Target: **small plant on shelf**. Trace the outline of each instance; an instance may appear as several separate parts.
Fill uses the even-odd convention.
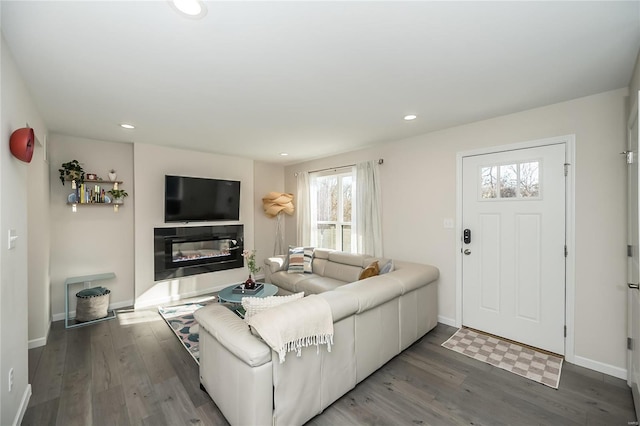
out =
[[[111,189],[107,191],[107,192],[113,196],[113,201],[116,202],[121,203],[124,198],[128,196],[128,194],[125,190],[117,189]]]
[[[75,180],[76,184],[80,184],[84,182],[85,177],[85,173],[80,163],[76,160],[72,160],[72,161],[62,164],[59,170],[60,175],[60,179],[63,185],[65,184],[65,180]]]

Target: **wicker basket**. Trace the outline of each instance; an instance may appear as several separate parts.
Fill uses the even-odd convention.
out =
[[[110,298],[110,290],[104,288],[104,293],[100,295],[94,295],[86,296],[79,294],[82,292],[76,293],[77,300],[75,320],[81,322],[89,321],[103,318],[108,316],[108,309]]]

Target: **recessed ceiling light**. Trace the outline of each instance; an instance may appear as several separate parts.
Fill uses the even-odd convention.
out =
[[[127,123],[122,123],[119,125],[123,128],[128,129],[133,129],[136,127],[132,125]]]
[[[409,121],[414,120],[418,117],[415,115],[412,114],[404,116],[404,120]]]
[[[197,19],[201,18],[205,16],[207,12],[206,6],[204,4],[201,0],[173,0],[169,3],[178,11],[188,17]]]
[[[281,156],[288,156],[289,154],[285,152],[281,152],[280,155]]]

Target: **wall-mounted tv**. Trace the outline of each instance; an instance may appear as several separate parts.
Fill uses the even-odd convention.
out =
[[[240,181],[165,175],[165,222],[227,221],[239,220],[240,202]]]

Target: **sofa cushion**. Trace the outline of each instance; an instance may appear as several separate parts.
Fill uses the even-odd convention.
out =
[[[354,266],[330,261],[326,265],[324,271],[324,276],[342,281],[348,283],[353,282],[358,280],[362,268],[358,266]]]
[[[314,274],[313,276],[309,276],[302,280],[296,282],[295,287],[296,291],[304,291],[306,295],[313,294],[317,294],[332,290],[338,287],[347,284],[343,281],[337,280],[329,277],[325,277],[319,276]]]
[[[328,260],[329,258],[329,254],[335,251],[335,250],[319,248],[316,248],[314,252],[314,258],[317,259],[323,259]]]
[[[325,269],[328,262],[329,262],[328,259],[322,258],[318,258],[317,254],[317,249],[315,254],[314,252],[313,267],[313,273],[316,274],[323,276],[325,275]]]
[[[392,273],[373,277],[366,280],[353,282],[336,288],[335,292],[347,292],[353,295],[358,300],[359,306],[358,313],[363,312],[382,304],[388,301],[398,297],[403,294],[403,286],[395,279],[391,278]]]
[[[316,274],[303,274],[301,273],[291,274],[286,271],[280,271],[271,275],[271,281],[280,288],[287,291],[292,292],[297,292],[296,288],[296,284],[301,281],[311,278],[321,276]]]
[[[379,268],[378,261],[374,261],[364,269],[362,271],[359,276],[359,280],[362,280],[371,277],[379,275],[380,270]]]
[[[358,299],[349,293],[343,292],[340,293],[331,291],[320,294],[319,296],[324,298],[328,303],[331,308],[334,324],[341,320],[355,314],[358,310],[359,306]]]
[[[365,267],[375,259],[370,256],[366,255],[349,253],[338,251],[333,251],[328,254],[328,259],[332,262],[347,265],[355,266],[361,268]]]
[[[271,360],[271,349],[259,339],[252,335],[246,323],[233,312],[221,304],[212,304],[197,310],[194,315],[201,328],[218,340],[221,344],[237,357],[251,367],[263,365]]]
[[[403,289],[402,293],[404,294],[423,286],[427,283],[434,281],[439,278],[439,271],[436,267],[429,265],[397,261],[399,262],[395,262],[395,269],[392,273],[383,275],[397,282]],[[419,269],[420,273],[416,273]]]
[[[242,305],[245,310],[245,321],[260,313],[266,310],[292,301],[300,299],[304,297],[304,293],[297,293],[292,295],[282,296],[256,297],[243,297],[241,300]]]

